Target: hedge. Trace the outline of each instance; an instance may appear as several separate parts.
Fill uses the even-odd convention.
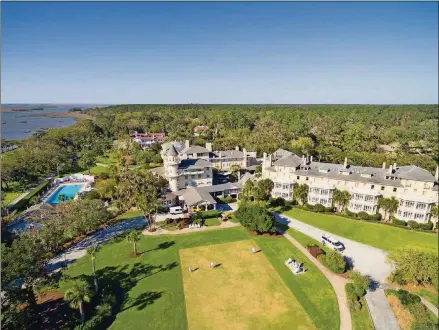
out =
[[[361,302],[358,300],[360,299],[355,292],[356,291],[355,287],[352,283],[348,283],[345,287],[345,290],[348,302],[348,308],[353,312],[357,312],[361,310],[362,306]]]
[[[210,218],[218,217],[220,216],[220,212],[217,210],[207,210],[209,211],[205,211],[201,212],[202,217],[203,219]]]
[[[36,196],[41,193],[41,191],[49,185],[50,181],[46,181],[38,186],[33,190],[25,196],[12,207],[12,210],[22,211],[23,210],[27,207],[32,197]]]
[[[362,211],[358,213],[357,216],[360,220],[368,220],[369,218],[369,214],[363,211]]]
[[[409,220],[407,223],[410,228],[415,229],[419,228],[420,227],[418,222],[417,222],[413,220]]]
[[[233,199],[230,195],[228,196],[227,196],[223,198],[219,198],[220,202],[223,204],[227,204],[232,202],[233,200]]]
[[[407,223],[405,221],[397,219],[398,218],[392,217],[392,223],[399,226],[407,226]]]

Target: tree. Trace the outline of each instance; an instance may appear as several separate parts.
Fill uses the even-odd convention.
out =
[[[234,164],[230,167],[231,173],[232,171],[231,178],[233,178],[233,181],[237,181],[238,179],[238,173],[240,170],[241,166],[237,164]]]
[[[88,170],[88,174],[90,174],[90,169],[96,162],[96,154],[94,150],[92,149],[85,149],[79,153],[79,160],[78,162],[79,166]]]
[[[273,190],[274,185],[273,181],[269,179],[264,179],[257,182],[253,190],[253,197],[258,201],[267,201],[269,198],[271,194],[272,188]]]
[[[83,323],[84,325],[85,317],[83,305],[84,302],[90,302],[93,295],[87,282],[83,281],[75,281],[69,289],[66,290],[64,297],[64,299],[70,303],[70,307],[74,308],[78,308],[81,316],[82,325]]]
[[[64,202],[68,200],[68,196],[64,194],[60,194],[58,195],[58,199],[60,202]]]
[[[153,222],[153,214],[156,213],[161,204],[159,202],[157,198],[155,190],[149,187],[144,191],[140,191],[136,198],[136,206],[141,210],[148,225],[149,230],[153,229],[152,228]]]
[[[368,277],[364,276],[358,271],[354,270],[349,276],[349,279],[351,279],[353,283],[355,293],[358,297],[362,297],[368,289],[370,284],[370,280]]]
[[[133,244],[133,250],[134,256],[137,256],[137,247],[136,245],[139,240],[140,240],[141,234],[140,232],[135,230],[132,230],[128,232],[127,237],[128,242]]]
[[[341,191],[342,190],[335,189],[333,192],[332,198],[334,203],[337,207],[337,209],[340,213],[343,212],[347,205],[349,205],[349,202],[351,197],[349,192],[345,190]]]
[[[384,215],[384,219],[387,219],[387,215],[389,215],[389,218],[393,216],[393,215],[397,210],[399,206],[399,202],[398,201],[395,197],[390,197],[392,198],[380,198],[378,204],[379,207],[384,210],[385,214]]]
[[[438,261],[437,253],[432,252],[416,248],[402,248],[389,252],[388,259],[395,267],[395,272],[399,273],[407,281],[416,285],[421,284],[432,284],[437,290],[438,284],[438,275],[437,270],[439,266]]]
[[[309,188],[308,185],[304,184],[297,184],[293,189],[293,200],[295,200],[298,204],[302,205],[307,202]]]
[[[98,293],[99,288],[96,274],[95,263],[97,252],[99,251],[99,247],[96,245],[87,249],[87,253],[90,257],[90,258],[92,265],[92,269],[94,280],[95,292]]]
[[[438,205],[433,205],[431,209],[431,213],[430,211],[432,217],[434,218],[438,218]]]
[[[248,180],[245,182],[240,194],[241,199],[244,199],[251,200],[254,196],[255,185],[253,181],[252,180]]]
[[[246,228],[259,234],[268,233],[272,233],[276,231],[274,224],[275,216],[265,208],[265,206],[259,203],[244,203],[239,206],[238,210],[234,213],[237,220]]]
[[[298,139],[293,141],[292,143],[292,147],[299,150],[304,155],[310,155],[312,152],[314,148],[314,141],[309,137],[299,137]]]

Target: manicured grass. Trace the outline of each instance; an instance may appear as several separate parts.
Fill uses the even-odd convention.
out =
[[[116,155],[113,153],[108,153],[104,156],[100,156],[96,158],[96,163],[100,163],[109,165],[113,165],[117,164],[117,162]]]
[[[5,206],[8,205],[14,200],[19,197],[22,193],[23,192],[3,192],[2,190],[1,194],[3,195],[4,199],[4,204]]]
[[[417,294],[430,302],[437,308],[438,308],[438,301],[439,299],[437,291],[436,293],[435,293],[425,289],[420,289],[417,293]]]
[[[293,245],[286,239],[282,237],[264,237],[256,236],[254,239],[273,266],[310,316],[317,328],[322,329],[339,329],[340,325],[338,305],[335,294],[330,283],[318,269]],[[295,259],[300,262],[304,262],[304,267],[308,271],[300,275],[293,275],[289,268],[285,265],[285,261],[289,258]]]
[[[320,329],[339,329],[339,313],[335,295],[328,281],[296,248],[283,237],[261,237],[251,236],[241,227],[177,235],[143,236],[138,243],[138,249],[140,256],[131,259],[132,247],[122,236],[104,245],[97,255],[96,264],[100,284],[111,283],[119,287],[118,298],[121,303],[110,329],[135,329],[144,328],[146,323],[149,329],[187,329],[187,322],[179,250],[189,248],[253,239],[304,309],[316,327]],[[92,283],[90,259],[86,256],[69,266],[65,273],[70,278],[84,277]],[[284,260],[294,256],[304,263],[309,272],[296,276],[284,265]],[[64,280],[59,287],[63,292],[68,286],[69,281]],[[222,282],[211,282],[212,286],[222,285]],[[248,301],[248,308],[252,309],[252,302]]]
[[[138,210],[130,210],[118,216],[117,219],[123,220],[124,219],[129,219],[139,217],[143,217],[142,211]]]
[[[372,324],[371,320],[366,304],[365,299],[362,297],[360,300],[362,307],[360,311],[358,312],[351,312],[352,326],[353,330],[373,330],[374,328]]]
[[[95,166],[91,168],[90,169],[90,174],[93,175],[104,173],[109,173],[109,169],[108,167],[100,166]],[[88,169],[82,172],[84,174],[89,174],[89,173]]]
[[[232,222],[233,223],[239,223],[239,222],[233,214],[232,214],[228,216],[228,221]]]
[[[222,223],[221,222],[218,218],[209,218],[204,220],[206,221],[204,222],[205,226],[218,226]]]
[[[253,240],[245,240],[236,242],[205,246],[180,250],[180,255],[188,323],[188,329],[287,329],[298,328],[315,329],[310,319],[297,300],[279,276],[265,256],[261,253],[254,254],[250,252],[252,246],[256,246]],[[213,259],[218,266],[210,270],[209,263]],[[190,264],[196,271],[189,273],[187,269]]]
[[[303,222],[334,234],[385,250],[393,250],[402,247],[408,247],[423,248],[427,250],[431,250],[438,251],[437,240],[437,235],[433,234],[411,231],[375,223],[369,223],[362,221],[349,219],[334,215],[320,214],[295,208],[282,213]]]
[[[177,229],[178,228],[174,225],[169,224],[165,225],[163,224],[159,224],[160,227],[165,230],[170,231],[176,231]]]

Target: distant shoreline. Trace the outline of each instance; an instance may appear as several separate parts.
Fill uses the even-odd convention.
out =
[[[17,117],[39,117],[60,118],[74,118],[80,120],[85,120],[89,119],[91,120],[95,118],[94,116],[87,114],[75,112],[56,112],[52,113],[43,113],[27,114],[19,116]]]

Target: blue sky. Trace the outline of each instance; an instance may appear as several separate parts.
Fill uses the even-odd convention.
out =
[[[2,91],[2,103],[312,103],[368,103],[373,104],[438,103],[438,2],[363,2],[303,3],[285,2],[269,3],[147,2],[42,2],[36,3],[2,2]]]

